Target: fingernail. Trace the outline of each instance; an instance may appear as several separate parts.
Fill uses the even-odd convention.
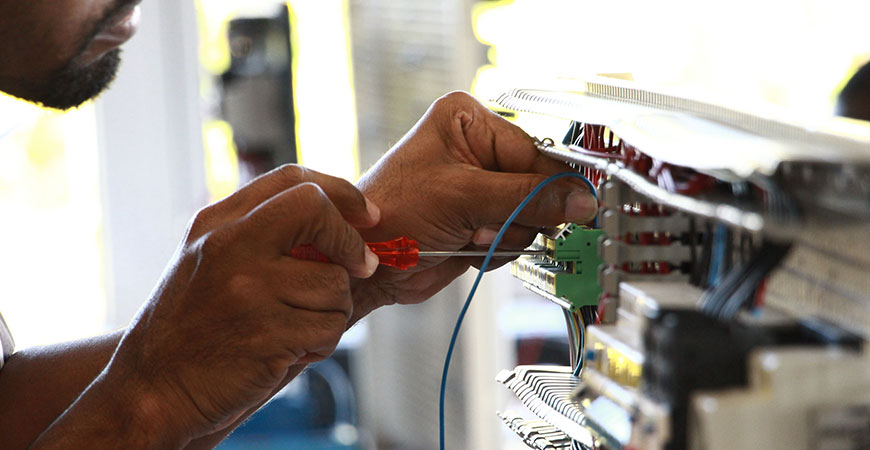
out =
[[[483,246],[491,244],[495,239],[497,232],[490,228],[484,227],[476,230],[472,238],[474,244]]]
[[[377,269],[379,265],[379,258],[371,249],[367,247],[366,249],[366,253],[365,257],[366,261],[366,269],[367,271],[366,278],[374,274]]]
[[[380,219],[381,215],[380,209],[372,202],[367,198],[365,198],[366,205],[367,211],[374,223],[378,223]]]
[[[598,208],[598,204],[594,196],[589,192],[585,190],[578,190],[569,194],[566,200],[566,204],[565,215],[566,221],[583,224],[589,222],[595,217]]]

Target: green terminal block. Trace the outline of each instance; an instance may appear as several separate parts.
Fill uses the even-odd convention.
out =
[[[587,228],[574,224],[566,224],[553,236],[539,235],[533,247],[537,249],[547,250],[544,258],[522,257],[512,264],[512,274],[535,288],[568,302],[574,311],[582,306],[597,305],[602,291],[598,279],[598,267],[604,263],[598,252],[598,241],[604,230]]]

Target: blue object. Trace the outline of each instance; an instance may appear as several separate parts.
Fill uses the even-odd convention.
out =
[[[712,249],[711,262],[708,275],[708,284],[712,287],[718,286],[720,279],[721,273],[723,269],[722,265],[725,257],[727,240],[727,228],[723,225],[716,225]]]
[[[355,450],[359,448],[358,430],[356,424],[354,396],[349,378],[340,364],[330,358],[309,366],[308,370],[291,382],[295,384],[290,391],[284,391],[262,408],[216,448],[220,450],[252,449],[265,450],[301,449],[312,450]]]
[[[450,363],[460,328],[474,295],[495,251],[502,239],[506,231],[520,213],[541,190],[556,180],[564,178],[575,178],[584,182],[589,188],[596,200],[598,199],[596,189],[590,180],[576,172],[563,172],[549,177],[536,186],[516,208],[503,225],[493,241],[476,277],[471,289],[460,312],[451,338],[446,356],[441,380],[439,406],[439,427],[440,449],[445,450],[445,408],[446,384]],[[597,216],[594,224],[597,228]]]

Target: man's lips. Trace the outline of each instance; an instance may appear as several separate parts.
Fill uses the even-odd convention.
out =
[[[80,60],[82,65],[88,65],[94,62],[107,53],[119,47],[133,37],[138,29],[141,13],[139,5],[132,5],[120,11],[114,16],[116,19],[110,20],[107,26],[94,37],[83,54]]]

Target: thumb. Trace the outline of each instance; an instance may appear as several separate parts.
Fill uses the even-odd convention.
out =
[[[467,219],[475,229],[488,224],[504,222],[529,193],[548,177],[538,174],[523,174],[482,171],[478,176],[466,177],[469,185],[462,191],[471,194],[462,196],[464,204],[460,210],[473,216]],[[586,223],[593,219],[598,209],[597,201],[585,186],[578,186],[566,179],[555,181],[540,191],[519,214],[514,223],[530,227],[554,226],[565,222]]]

